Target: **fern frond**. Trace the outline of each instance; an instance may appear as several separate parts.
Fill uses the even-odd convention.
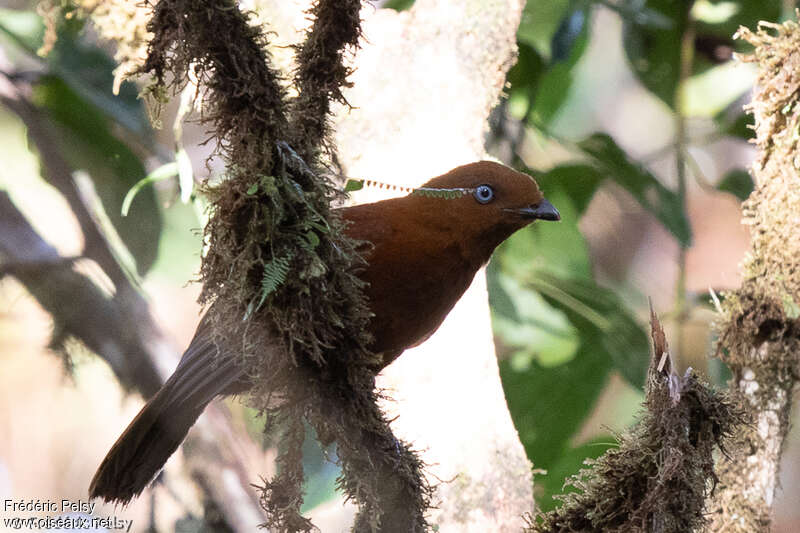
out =
[[[269,296],[271,294],[286,281],[290,268],[291,259],[293,254],[290,253],[281,257],[274,258],[264,265],[264,272],[261,280],[260,295],[260,299],[254,311],[258,311]]]

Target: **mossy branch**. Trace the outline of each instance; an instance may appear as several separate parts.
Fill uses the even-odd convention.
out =
[[[370,317],[357,271],[364,266],[354,243],[343,235],[344,223],[329,206],[341,193],[328,178],[322,156],[334,152],[327,138],[331,100],[342,101],[341,89],[347,82],[348,68],[342,63],[345,50],[356,45],[360,34],[359,1],[320,0],[309,12],[315,19],[303,45],[297,48],[296,98],[288,103],[276,72],[270,67],[265,32],[248,24],[248,19],[231,0],[160,0],[148,28],[154,35],[143,70],[156,79],[148,91],[158,99],[184,86],[191,68],[204,101],[201,121],[210,126],[228,166],[227,180],[206,189],[211,201],[211,215],[204,232],[208,247],[201,266],[201,302],[208,305],[207,318],[222,357],[236,357],[251,379],[253,405],[272,419],[285,420],[284,453],[278,459],[279,474],[262,487],[262,503],[269,516],[267,525],[283,532],[307,531],[313,526],[301,515],[303,471],[299,448],[306,419],[326,443],[336,442],[344,475],[339,486],[361,507],[356,531],[423,531],[430,490],[422,477],[420,461],[408,446],[396,440],[377,402],[374,378],[374,356],[366,348],[370,340],[365,328]]]
[[[309,13],[315,22],[307,33],[305,42],[297,48],[297,68],[293,80],[300,94],[292,101],[292,122],[289,140],[303,158],[312,159],[318,155],[317,151],[326,144],[329,131],[330,107],[332,102],[345,102],[341,89],[350,85],[347,79],[351,72],[344,62],[344,53],[349,49],[353,50],[357,47],[361,31],[360,10],[361,0],[341,0],[337,2],[321,1],[314,4]]]
[[[713,521],[709,531],[753,532],[769,530],[778,477],[780,458],[789,424],[793,390],[800,378],[800,275],[800,153],[800,26],[793,20],[779,25],[762,22],[755,33],[742,27],[737,34],[755,47],[754,52],[739,59],[759,64],[759,73],[752,101],[747,107],[754,115],[757,155],[751,173],[757,186],[743,206],[743,223],[751,228],[752,247],[743,264],[743,284],[738,290],[726,295],[717,327],[719,334],[718,355],[731,369],[733,376],[730,385],[753,417],[753,424],[741,427],[737,433],[731,460],[721,464],[720,487],[713,502]]]
[[[210,124],[227,161],[269,173],[274,142],[284,138],[287,125],[285,95],[277,71],[271,67],[267,50],[267,37],[264,31],[248,23],[249,15],[240,11],[233,0],[172,0],[156,3],[148,29],[153,35],[148,48],[148,56],[140,72],[153,75],[155,80],[146,91],[158,102],[164,102],[169,91],[177,92],[187,84],[190,69],[197,79],[199,87],[205,88],[202,122]]]
[[[701,381],[690,369],[682,377],[674,371],[664,332],[655,314],[650,310],[654,351],[648,374],[645,404],[646,410],[634,428],[620,438],[618,447],[610,450],[597,460],[588,462],[589,467],[567,481],[576,491],[559,497],[564,503],[554,511],[537,516],[528,529],[529,533],[564,533],[580,531],[685,533],[698,530],[705,522],[705,500],[717,479],[714,470],[714,450],[723,448],[724,441],[742,420],[741,412],[726,394],[715,391]]]

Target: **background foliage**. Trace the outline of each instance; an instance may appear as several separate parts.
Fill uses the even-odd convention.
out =
[[[536,497],[542,509],[553,508],[565,477],[576,472],[586,458],[598,456],[615,443],[612,432],[633,420],[648,362],[649,344],[644,328],[647,297],[653,296],[679,336],[683,336],[696,311],[708,306],[707,290],[686,285],[686,252],[698,244],[688,206],[693,190],[744,199],[753,187],[743,165],[708,176],[703,163],[721,152],[705,149],[717,142],[739,142],[735,150],[745,151],[749,120],[740,107],[753,79],[749,70],[732,66],[731,53],[746,46],[730,38],[739,25],[754,27],[759,20],[779,20],[790,13],[792,1],[559,0],[528,3],[518,33],[519,59],[508,75],[507,97],[494,112],[486,146],[501,160],[536,176],[546,196],[561,211],[562,223],[534,225],[517,234],[500,248],[488,268],[490,300],[502,377],[510,409],[524,446],[535,467],[548,473],[536,476]],[[178,180],[181,151],[153,133],[135,87],[125,83],[119,96],[111,95],[114,62],[77,17],[60,27],[56,48],[43,59],[37,56],[46,28],[35,11],[2,9],[0,13],[0,44],[8,58],[32,79],[34,103],[59,127],[64,150],[76,168],[85,168],[109,229],[119,236],[114,248],[138,277],[158,276],[182,283],[196,267],[197,237],[187,230],[201,225],[194,211],[179,200],[195,200],[183,171],[182,186]],[[654,288],[652,279],[634,278],[631,262],[615,270],[600,252],[593,226],[612,232],[627,230],[614,224],[641,223],[642,216],[624,216],[634,210],[659,226],[674,264]],[[621,135],[638,120],[598,106],[613,101],[607,93],[632,84],[660,117],[649,133],[663,144],[646,154],[636,142],[650,146],[654,143]],[[331,497],[336,471],[318,449],[305,450],[309,507]],[[727,376],[718,363],[705,361],[707,344],[671,343],[684,364],[698,365],[720,384]],[[621,48],[626,62],[604,73],[603,54],[610,42]],[[149,176],[157,187],[143,186],[132,200],[127,216],[120,215],[123,199],[132,186]],[[4,176],[0,186],[17,198],[19,184]],[[390,1],[389,6],[405,10],[414,2]],[[622,218],[607,216],[614,210],[623,212]]]

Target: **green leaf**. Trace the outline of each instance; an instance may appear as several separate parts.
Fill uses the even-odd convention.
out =
[[[597,169],[589,165],[576,164],[555,167],[547,172],[536,177],[542,190],[547,191],[557,187],[561,188],[573,204],[578,216],[582,215],[600,184],[605,178]],[[569,221],[573,223],[577,221]]]
[[[624,48],[631,68],[643,85],[673,109],[680,73],[680,45],[686,26],[688,11],[691,3],[672,0],[647,0],[636,4],[641,8],[660,14],[663,19],[670,21],[669,25],[664,24],[659,26],[638,24],[633,18],[624,18],[623,33]]]
[[[549,367],[565,363],[574,357],[580,343],[579,333],[563,312],[552,306],[536,292],[526,289],[516,280],[500,272],[495,268],[490,268],[487,272],[492,313],[492,322],[494,333],[502,342],[501,346],[511,351],[509,356],[516,367],[528,367],[534,358],[545,367]]]
[[[647,27],[662,29],[668,29],[672,27],[672,21],[667,17],[661,13],[643,6],[643,2],[618,2],[614,3],[603,0],[597,0],[605,7],[615,12],[627,23]]]
[[[132,82],[123,82],[118,95],[113,95],[114,70],[117,66],[113,59],[101,48],[88,44],[75,32],[62,28],[58,35],[58,39],[52,51],[46,58],[52,73],[60,78],[78,95],[97,109],[116,124],[136,135],[140,141],[147,143],[153,139],[152,130],[143,103],[138,97],[138,90]]]
[[[731,109],[731,106],[717,114],[714,118],[714,120],[720,130],[727,135],[748,141],[754,137],[754,118],[752,114],[741,111],[741,105],[734,104],[735,109]]]
[[[689,220],[678,195],[661,184],[655,176],[643,167],[629,158],[609,135],[597,133],[580,142],[579,147],[588,155],[599,172],[617,183],[629,192],[638,202],[655,216],[676,238],[682,246],[687,247],[691,245],[692,238]]]
[[[560,277],[590,279],[591,275],[591,268],[587,245],[577,226],[579,212],[561,184],[548,178],[547,174],[537,178],[541,185],[545,196],[561,213],[561,222],[538,222],[518,231],[503,243],[495,254],[505,272],[523,281],[531,271],[544,271]]]
[[[591,190],[600,180],[600,175],[578,166],[555,169],[537,177],[545,195],[562,213],[561,223],[537,223],[514,234],[495,252],[496,266],[499,272],[494,279],[490,276],[490,299],[498,321],[494,322],[497,336],[515,350],[515,354],[524,353],[529,359],[540,349],[535,343],[523,351],[522,343],[526,340],[545,343],[547,360],[553,363],[563,361],[574,353],[568,351],[571,329],[561,322],[549,323],[540,317],[548,311],[526,294],[535,291],[545,298],[549,305],[564,313],[572,327],[577,328],[582,343],[587,335],[593,338],[594,350],[604,352],[625,378],[635,386],[642,387],[649,357],[649,344],[644,330],[613,291],[597,285],[592,276],[590,260],[585,240],[576,226],[580,213],[566,190],[569,172],[585,180],[583,186],[571,185],[580,191],[577,199],[584,207]],[[536,328],[543,329],[550,327],[553,337],[545,338]],[[519,308],[524,305],[532,310],[524,318]],[[506,281],[504,276],[511,278],[516,284]],[[559,338],[564,343],[559,346],[556,342]]]
[[[61,131],[59,138],[60,149],[74,169],[87,169],[109,218],[124,243],[135,259],[138,273],[144,275],[156,259],[161,228],[161,216],[154,191],[148,188],[140,191],[135,204],[126,217],[122,217],[122,204],[128,191],[146,177],[147,173],[141,161],[129,148],[112,134],[107,118],[94,106],[83,98],[61,79],[54,76],[44,76],[34,88],[33,99],[35,105],[47,113]]]
[[[154,170],[144,178],[131,187],[124,198],[121,209],[121,215],[125,218],[128,214],[131,203],[141,189],[147,185],[173,177],[178,173],[178,164],[175,162],[168,163],[159,167]]]
[[[113,95],[114,70],[117,66],[113,59],[102,49],[79,38],[82,24],[76,17],[68,21],[62,21],[58,29],[58,37],[53,49],[45,58],[49,74],[65,83],[78,95],[119,125],[133,133],[144,143],[152,142],[152,130],[142,102],[138,97],[138,91],[134,84],[127,82],[121,86],[119,95]],[[5,33],[24,51],[35,56],[42,43],[44,24],[38,15],[29,11],[0,10],[0,32]]]
[[[621,300],[612,290],[599,286],[592,280],[568,279],[560,278],[537,271],[529,280],[529,286],[539,292],[555,307],[563,311],[575,327],[584,334],[593,336],[594,353],[603,353],[627,381],[637,388],[643,387],[649,362],[650,347],[648,338],[644,329],[627,309]]]
[[[695,18],[696,30],[698,37],[713,36],[729,40],[741,25],[754,29],[761,20],[777,22],[780,18],[783,4],[782,0],[760,0],[756,2],[749,0],[727,0],[723,2],[718,0],[698,0],[694,3],[692,14]],[[731,44],[735,46],[738,51],[744,51],[750,49],[749,45],[741,41],[732,41]]]
[[[316,248],[320,243],[320,239],[314,231],[310,229],[305,235],[306,240],[311,248]]]
[[[611,367],[611,362],[602,351],[596,353],[592,348],[593,343],[591,337],[586,337],[572,360],[565,364],[547,368],[534,360],[528,368],[515,368],[510,360],[500,360],[500,372],[507,401],[511,415],[527,454],[536,467],[548,469],[557,461],[566,445],[587,418],[606,383]]]
[[[253,311],[259,310],[269,296],[271,294],[284,283],[290,270],[293,254],[290,253],[280,257],[274,257],[264,265],[264,269],[262,275],[260,291],[260,298]],[[250,316],[251,312],[249,308],[246,317]]]
[[[743,169],[737,169],[731,171],[726,174],[717,186],[718,190],[730,193],[734,195],[741,201],[746,200],[752,192],[754,188],[754,184],[749,173]]]
[[[383,4],[382,8],[392,9],[396,11],[404,11],[410,9],[413,5],[415,0],[388,0]]]
[[[247,190],[246,193],[248,195],[253,195],[257,193],[258,192],[259,186],[258,182],[254,182],[256,183],[251,184]]]
[[[344,192],[350,192],[357,191],[363,189],[364,185],[364,181],[356,179],[348,179],[345,185]]]
[[[518,54],[517,61],[507,74],[507,82],[510,86],[508,92],[509,108],[510,114],[519,120],[524,120],[530,111],[541,77],[546,70],[545,59],[530,45],[523,42],[518,42]]]
[[[623,38],[625,51],[632,69],[645,87],[674,109],[680,74],[680,44],[687,27],[690,7],[694,24],[694,60],[691,66],[691,76],[697,75],[726,59],[717,53],[722,52],[729,56],[732,50],[745,51],[750,46],[741,41],[734,41],[730,38],[740,26],[755,28],[759,20],[777,21],[780,17],[782,2],[778,0],[768,0],[757,2],[746,0],[724,1],[698,0],[694,2],[683,2],[672,0],[648,0],[636,3],[637,12],[657,13],[667,24],[640,24],[636,16],[623,16],[624,23]],[[731,99],[735,94],[728,94],[726,98]],[[717,85],[730,91],[730,87]],[[718,101],[720,96],[714,95]]]
[[[618,446],[613,436],[609,435],[596,438],[577,447],[567,447],[561,451],[558,458],[547,470],[546,474],[536,476],[535,481],[536,488],[541,492],[537,494],[536,501],[541,512],[548,512],[559,505],[558,500],[554,500],[552,496],[576,491],[573,487],[567,487],[566,491],[562,490],[564,482],[567,478],[576,474],[585,467],[584,462],[588,459],[596,459],[608,450]]]
[[[569,61],[573,50],[580,41],[581,38],[586,36],[588,21],[588,14],[587,10],[580,8],[568,12],[562,20],[553,36],[551,43],[551,62],[556,63],[565,61]]]
[[[720,65],[716,65],[687,79],[680,89],[681,97],[681,111],[685,117],[694,117],[711,118],[723,110],[733,102],[737,102],[740,97],[751,90],[755,81],[757,68],[752,64],[745,64],[729,61]]]
[[[34,103],[48,114],[61,129],[60,148],[74,168],[88,170],[106,212],[122,240],[136,260],[138,273],[143,275],[153,263],[157,253],[161,223],[159,210],[152,190],[143,191],[136,206],[126,218],[121,215],[123,199],[128,190],[144,178],[146,173],[141,161],[128,147],[113,136],[110,123],[124,128],[135,134],[146,144],[152,137],[148,120],[133,84],[124,84],[119,97],[112,94],[114,61],[98,47],[85,44],[79,40],[82,21],[62,21],[55,47],[46,59],[49,74],[40,79],[34,90]],[[0,14],[0,30],[11,37],[21,49],[33,55],[41,44],[43,25],[40,18],[29,13],[13,15],[3,10]]]
[[[591,26],[585,20],[588,16],[584,11],[569,13],[568,18],[577,17],[583,21],[577,34],[571,34],[573,28],[566,24],[564,31],[570,33],[562,40],[556,40],[561,43],[557,47],[559,58],[553,57],[554,62],[549,70],[539,79],[531,110],[531,114],[535,125],[539,127],[546,126],[555,117],[561,106],[567,99],[573,80],[573,69],[586,50],[589,38],[588,28]]]
[[[517,40],[534,48],[541,56],[549,58],[551,54],[551,45],[554,35],[560,26],[572,2],[568,0],[552,0],[545,2],[527,2],[524,7],[520,24],[517,34]]]
[[[32,11],[28,11],[5,9],[0,8],[0,32],[6,35],[19,46],[30,54],[35,54],[42,44],[44,33],[44,26],[39,16]]]

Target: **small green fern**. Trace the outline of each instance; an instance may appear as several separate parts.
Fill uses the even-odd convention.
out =
[[[254,306],[252,301],[247,309],[244,320],[247,320],[252,314],[260,309],[270,295],[286,281],[290,268],[293,256],[292,252],[280,257],[274,257],[264,265],[264,269],[259,294],[259,302]]]

